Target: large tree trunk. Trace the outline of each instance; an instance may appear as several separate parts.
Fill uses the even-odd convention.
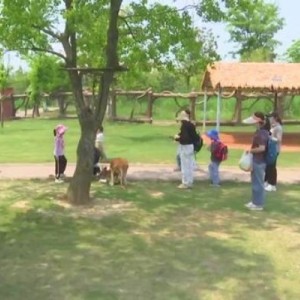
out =
[[[74,204],[87,204],[90,200],[90,188],[92,179],[94,144],[96,130],[96,126],[102,123],[106,110],[110,87],[113,80],[114,73],[119,66],[118,61],[117,49],[118,41],[118,16],[122,0],[110,0],[110,12],[108,32],[106,54],[107,58],[106,69],[100,80],[100,89],[94,113],[91,108],[84,100],[81,75],[76,71],[70,71],[69,73],[73,90],[77,112],[81,129],[81,135],[77,150],[77,162],[75,172],[67,191],[68,200]],[[70,38],[72,50],[65,43],[67,52],[72,59],[68,61],[67,66],[75,69],[77,65],[75,52],[76,48],[76,35],[71,33]]]
[[[90,107],[85,105],[82,87],[82,79],[79,73],[75,70],[69,72],[78,116],[81,129],[81,134],[77,149],[77,160],[75,172],[68,188],[67,195],[69,203],[70,202],[77,205],[82,204],[86,204],[90,202],[90,189],[92,178],[94,148],[95,132],[95,120],[93,112]]]
[[[82,112],[79,118],[81,129],[81,134],[79,142],[77,149],[77,159],[76,168],[74,174],[67,191],[68,199],[71,203],[78,205],[79,204],[87,204],[90,200],[90,188],[92,179],[93,161],[94,146],[95,134],[95,125],[94,118],[93,114],[89,108],[86,108],[86,110]]]

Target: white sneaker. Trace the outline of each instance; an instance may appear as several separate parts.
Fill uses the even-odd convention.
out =
[[[103,183],[107,183],[107,180],[102,178],[98,180],[100,181],[99,182]]]
[[[277,187],[269,184],[265,187],[265,190],[269,192],[276,191],[277,189],[275,188]]]
[[[263,207],[262,206],[258,206],[254,204],[251,202],[250,202],[245,205],[248,209],[258,211],[262,211],[263,209]]]
[[[55,182],[56,183],[62,183],[65,182],[61,179],[59,178],[57,179],[56,177]]]

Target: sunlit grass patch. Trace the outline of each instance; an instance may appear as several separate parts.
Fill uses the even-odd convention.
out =
[[[299,277],[300,233],[300,208],[297,196],[300,191],[299,185],[280,185],[277,193],[267,194],[266,210],[262,212],[252,212],[245,209],[244,205],[250,197],[250,184],[227,182],[218,190],[209,187],[207,182],[196,182],[194,189],[186,191],[177,190],[175,182],[134,182],[125,189],[92,183],[93,202],[85,207],[74,207],[59,199],[66,191],[66,185],[56,185],[47,180],[21,181],[1,181],[5,190],[0,193],[0,265],[0,299],[119,299],[124,300],[141,299],[145,300],[202,299],[300,299]]]

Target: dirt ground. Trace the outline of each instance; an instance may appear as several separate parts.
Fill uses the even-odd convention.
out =
[[[54,167],[52,163],[47,163],[43,164],[0,164],[0,180],[17,179],[46,179],[53,175]],[[181,176],[180,172],[174,172],[174,165],[158,164],[131,164],[128,171],[128,181],[147,180],[157,180],[180,181]],[[250,182],[250,174],[241,170],[237,167],[232,167],[220,166],[220,175],[222,180],[229,180],[246,182]],[[300,176],[299,168],[283,168],[278,170],[278,181],[284,183],[300,183]],[[195,172],[195,181],[208,179],[207,166],[201,165]],[[75,164],[68,164],[65,176],[70,177],[73,175],[75,168]]]

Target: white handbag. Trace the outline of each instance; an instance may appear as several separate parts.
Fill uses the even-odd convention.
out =
[[[252,171],[253,158],[253,154],[247,151],[244,151],[239,161],[239,166],[241,170],[248,172]]]

